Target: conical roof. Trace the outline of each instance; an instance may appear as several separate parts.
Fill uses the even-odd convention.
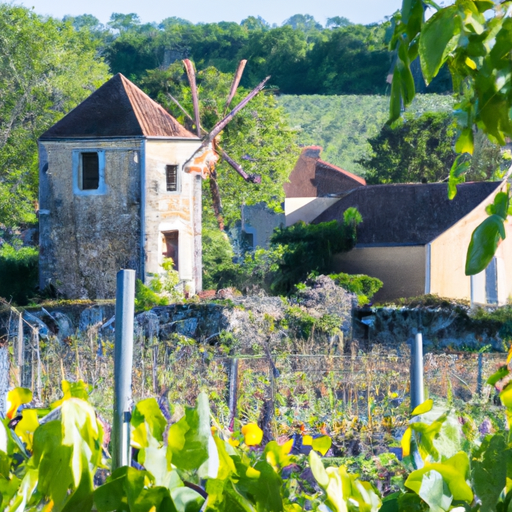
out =
[[[185,138],[198,138],[185,128],[161,106],[154,101],[134,84],[121,74],[117,74],[104,84],[62,119],[54,125],[41,136],[41,140],[69,138],[90,138],[136,136],[153,136]]]

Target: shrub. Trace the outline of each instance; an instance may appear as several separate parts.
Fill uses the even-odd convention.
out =
[[[203,289],[216,289],[226,287],[224,283],[228,282],[227,286],[232,286],[231,282],[233,281],[237,271],[233,262],[234,253],[226,233],[222,232],[217,228],[204,228],[202,235],[202,243],[203,251],[202,255],[203,271]]]
[[[135,309],[138,311],[146,311],[151,309],[156,306],[162,306],[168,304],[168,300],[164,297],[160,296],[148,286],[147,286],[139,279],[136,280],[135,299]]]
[[[162,265],[164,272],[153,277],[149,286],[154,292],[165,298],[170,302],[182,301],[184,299],[184,295],[182,291],[179,287],[180,283],[179,272],[174,269],[174,264],[172,258],[165,258]]]
[[[303,281],[312,273],[325,274],[330,270],[333,255],[350,249],[355,245],[357,224],[363,219],[356,208],[349,208],[345,213],[343,223],[335,220],[330,222],[308,225],[301,221],[291,227],[276,229],[271,240],[271,247],[267,250],[259,248],[252,252],[246,253],[244,261],[240,264],[232,263],[233,253],[226,235],[220,231],[212,229],[206,229],[203,238],[203,263],[204,289],[234,287],[245,293],[252,288],[257,287],[278,295],[287,295],[295,290],[295,285]]]
[[[29,298],[34,294],[38,278],[38,250],[33,247],[24,247],[16,248],[6,243],[0,248],[0,295],[9,301],[13,301],[16,305],[23,305],[27,304]]]
[[[276,230],[271,240],[273,246],[282,245],[282,256],[276,263],[277,270],[274,282],[272,284],[272,291],[278,294],[288,294],[293,291],[296,284],[306,279],[311,272],[316,272],[320,274],[327,274],[331,268],[332,255],[352,249],[356,240],[356,226],[358,219],[354,211],[348,217],[349,223],[341,223],[336,220],[329,222],[308,225],[303,222],[299,222],[290,227]]]
[[[335,283],[348,291],[357,294],[359,305],[363,305],[369,302],[376,292],[380,290],[383,284],[380,280],[363,274],[351,275],[343,273],[333,274],[329,275],[335,282]]]
[[[165,273],[154,276],[148,285],[143,284],[141,280],[137,279],[136,284],[135,306],[137,310],[148,310],[156,306],[167,305],[172,302],[177,302],[183,300],[184,296],[181,290],[177,289],[180,283],[178,271],[174,270],[173,266],[173,262],[171,258],[165,258],[162,267]]]

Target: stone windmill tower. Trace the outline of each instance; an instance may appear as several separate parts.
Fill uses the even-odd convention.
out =
[[[42,135],[39,139],[40,190],[40,285],[42,289],[51,286],[63,297],[99,299],[115,297],[115,273],[121,268],[133,268],[144,283],[160,271],[164,257],[172,257],[181,280],[191,294],[202,289],[201,209],[201,180],[210,176],[214,185],[214,168],[218,153],[229,162],[229,157],[215,146],[215,137],[247,102],[263,88],[263,84],[250,94],[204,137],[198,120],[197,134],[191,133],[163,108],[121,74],[117,74]],[[257,182],[259,177],[246,175],[234,161],[232,165],[246,179]],[[187,60],[186,67],[190,77],[191,64]],[[234,92],[240,82],[235,75]]]

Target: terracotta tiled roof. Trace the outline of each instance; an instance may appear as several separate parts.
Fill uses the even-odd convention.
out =
[[[356,181],[362,185],[366,185],[366,183],[365,179],[352,173],[334,165],[319,159],[317,162],[317,166],[320,166],[337,171],[351,178]]]
[[[104,84],[90,96],[42,135],[40,139],[87,138],[129,136],[152,136],[186,138],[198,138],[186,129],[162,107],[121,74],[117,74]]]
[[[494,192],[501,182],[476,182],[457,185],[458,193],[452,201],[447,198],[447,183],[373,185],[357,188],[342,198],[316,218],[313,223],[325,222],[336,219],[342,221],[345,210],[350,207],[356,207],[364,220],[357,228],[357,245],[423,245],[430,242],[480,205],[488,196]]]
[[[322,146],[310,146],[304,147],[296,164],[289,177],[289,183],[284,183],[284,190],[287,198],[304,197],[320,197],[344,193],[357,187],[366,185],[366,181],[362,178],[322,160],[319,157],[322,150]]]

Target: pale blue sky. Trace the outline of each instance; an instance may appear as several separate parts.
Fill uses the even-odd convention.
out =
[[[137,13],[143,22],[160,21],[166,17],[175,16],[187,19],[193,22],[240,21],[250,15],[260,16],[272,24],[280,24],[293,14],[311,14],[323,25],[328,17],[343,16],[355,23],[368,23],[381,21],[401,7],[402,0],[266,0],[251,1],[245,0],[92,0],[85,1],[70,0],[14,0],[14,3],[32,7],[37,13],[52,15],[60,18],[65,15],[92,14],[105,23],[109,19],[112,12],[128,13],[133,12]]]

